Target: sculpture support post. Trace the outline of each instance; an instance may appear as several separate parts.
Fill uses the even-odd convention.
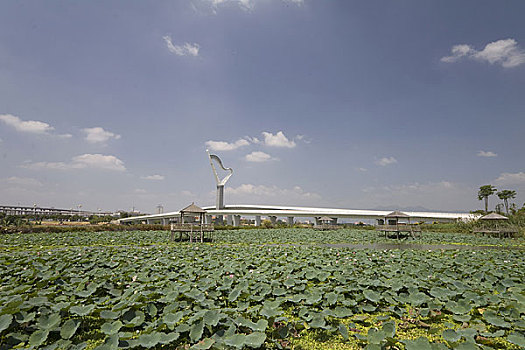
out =
[[[216,207],[217,210],[220,210],[224,208],[224,185],[217,185]]]

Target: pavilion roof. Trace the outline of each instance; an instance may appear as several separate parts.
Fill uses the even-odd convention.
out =
[[[491,213],[489,214],[484,216],[479,219],[483,220],[508,220],[508,218],[502,215],[495,213]]]
[[[182,209],[178,212],[183,213],[205,213],[207,212],[203,209],[194,204],[194,202],[191,202],[193,203],[183,209]]]
[[[407,214],[396,210],[386,215],[385,217],[403,218],[407,218],[411,217]]]

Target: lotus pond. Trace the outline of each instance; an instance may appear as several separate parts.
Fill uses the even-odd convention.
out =
[[[167,232],[121,232],[5,235],[0,237],[0,348],[85,349],[239,349],[243,348],[338,349],[520,349],[525,347],[525,253],[524,246],[523,239],[504,240],[466,235],[427,233],[419,240],[408,242],[418,244],[492,245],[499,248],[487,250],[451,249],[422,250],[404,249],[377,250],[352,248],[351,244],[393,242],[372,231],[344,230],[324,233],[303,229],[277,229],[273,230],[241,230],[217,232],[214,244],[169,243]],[[326,247],[325,243],[344,244]]]

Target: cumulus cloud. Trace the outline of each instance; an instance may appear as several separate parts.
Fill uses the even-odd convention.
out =
[[[91,128],[87,128],[83,129],[83,131],[86,135],[85,139],[89,142],[92,143],[106,143],[107,141],[111,139],[115,139],[116,140],[121,138],[121,136],[112,132],[105,130],[101,127],[95,127]]]
[[[265,152],[257,151],[255,151],[245,156],[245,160],[249,162],[265,162],[273,160],[277,160]]]
[[[517,173],[503,173],[496,179],[493,181],[498,185],[518,185],[525,184],[525,173],[523,172],[519,172]]]
[[[484,151],[482,150],[477,153],[477,156],[482,157],[497,157],[497,154],[491,151]]]
[[[487,44],[483,50],[477,50],[470,45],[465,44],[457,45],[452,47],[450,56],[441,57],[441,62],[452,63],[464,58],[472,59],[493,64],[498,64],[505,68],[510,68],[518,66],[525,63],[525,51],[518,46],[516,40],[510,38],[496,41]]]
[[[166,178],[162,175],[155,174],[155,175],[144,176],[140,178],[142,179],[156,181],[164,180]]]
[[[200,55],[199,54],[200,47],[198,44],[194,43],[189,43],[187,42],[182,45],[174,45],[172,41],[172,38],[168,35],[164,35],[163,38],[169,51],[179,56],[191,56],[195,57]]]
[[[214,151],[229,151],[237,149],[241,147],[246,146],[250,144],[250,142],[245,139],[240,138],[242,139],[240,139],[233,143],[229,143],[224,141],[214,141],[210,140],[205,143],[208,148]]]
[[[126,171],[123,161],[112,155],[92,154],[83,154],[72,158],[71,162],[43,162],[25,163],[22,167],[35,170],[49,169],[54,170],[86,169],[98,169],[116,171]]]
[[[224,141],[214,141],[210,140],[205,143],[208,148],[215,151],[229,151],[253,144],[268,146],[273,147],[289,148],[293,148],[297,145],[295,141],[286,137],[283,131],[279,131],[275,134],[268,132],[262,132],[263,139],[255,137],[246,136],[240,139],[235,142],[231,143]],[[294,138],[300,140],[304,140],[304,135],[299,135]],[[259,156],[263,156],[263,152],[257,152]]]
[[[50,135],[59,137],[64,138],[69,138],[73,136],[70,134],[53,134],[54,128],[49,124],[44,122],[31,120],[25,121],[18,117],[10,114],[0,114],[0,120],[6,124],[12,127],[16,130],[20,132],[34,134],[46,135]]]
[[[275,135],[269,132],[262,132],[262,134],[264,138],[264,144],[268,146],[275,147],[281,147],[292,148],[296,147],[296,145],[295,141],[291,140],[290,140],[286,137],[282,131],[278,131]]]
[[[375,162],[377,163],[375,164],[382,166],[386,166],[388,165],[397,163],[397,159],[393,157],[384,157]]]

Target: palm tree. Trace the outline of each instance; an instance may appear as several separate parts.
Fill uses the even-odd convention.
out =
[[[510,199],[514,199],[516,196],[516,191],[512,190],[503,190],[499,192],[498,191],[497,195],[504,203],[507,215],[509,214],[509,205],[508,200]]]
[[[485,186],[481,186],[478,192],[478,200],[484,200],[485,202],[485,212],[488,212],[488,198],[496,192],[497,192],[497,189],[491,185],[483,185]]]

